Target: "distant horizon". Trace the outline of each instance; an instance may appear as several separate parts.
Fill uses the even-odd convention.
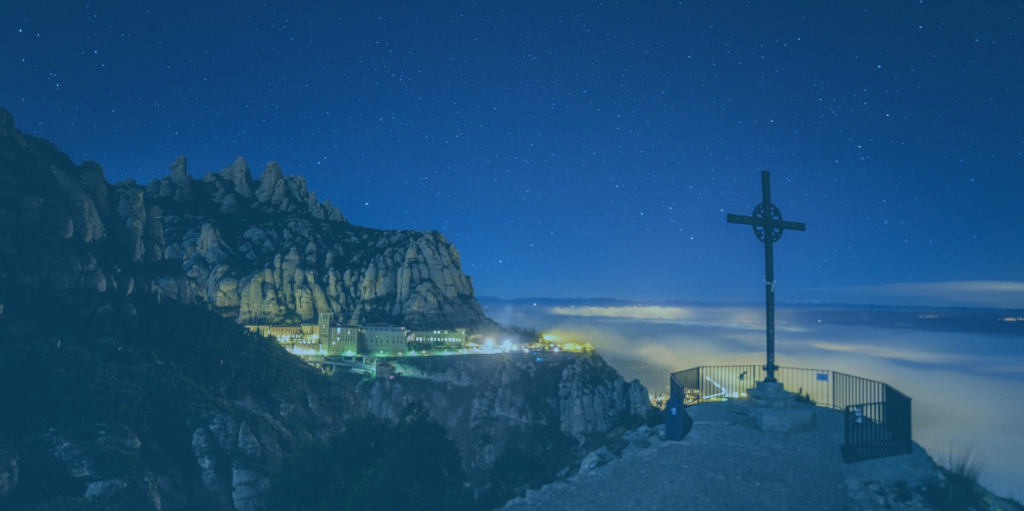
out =
[[[544,296],[540,295],[532,296],[504,297],[491,294],[479,294],[475,296],[478,300],[495,300],[508,302],[531,301],[593,301],[616,302],[635,304],[662,304],[715,305],[764,305],[764,300],[707,300],[683,298],[648,299],[622,298],[611,296]],[[898,302],[871,302],[816,300],[789,300],[776,297],[776,304],[783,305],[801,305],[881,308],[896,307],[913,307],[943,309],[987,310],[1010,311],[1024,311],[1024,296],[1020,305],[981,305],[946,303]],[[1024,285],[1024,281],[1016,284]]]

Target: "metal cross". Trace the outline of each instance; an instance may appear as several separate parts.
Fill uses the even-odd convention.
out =
[[[766,382],[775,382],[774,372],[778,367],[774,364],[774,290],[775,286],[773,265],[773,244],[780,239],[785,229],[797,231],[805,231],[806,227],[804,223],[784,221],[778,208],[771,201],[769,171],[761,171],[762,195],[762,203],[756,206],[751,216],[744,216],[732,214],[727,214],[727,222],[752,226],[758,239],[764,243],[765,249],[765,274],[767,351]]]

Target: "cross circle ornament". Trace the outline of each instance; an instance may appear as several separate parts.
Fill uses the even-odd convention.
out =
[[[779,227],[772,227],[771,232],[771,242],[778,242],[783,233],[783,229]],[[780,211],[774,204],[770,204],[771,212],[770,211],[771,216],[770,220],[782,221],[782,216]],[[758,225],[754,225],[753,228],[755,234],[760,241],[765,242],[765,227]],[[751,216],[759,219],[763,219],[765,215],[763,204],[759,204],[755,207]]]

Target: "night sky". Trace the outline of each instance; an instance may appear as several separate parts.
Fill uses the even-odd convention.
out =
[[[0,105],[12,111],[21,129],[53,141],[76,161],[100,161],[111,181],[133,178],[141,183],[166,174],[176,155],[186,155],[196,179],[246,156],[257,178],[267,161],[279,161],[287,173],[304,175],[319,198],[332,200],[353,223],[375,228],[439,229],[457,246],[478,294],[502,297],[611,297],[635,300],[759,301],[763,296],[762,248],[749,228],[725,223],[725,213],[749,214],[760,198],[759,169],[772,170],[773,196],[785,219],[807,222],[807,233],[786,233],[775,249],[778,299],[1024,307],[1024,90],[1024,3],[1013,1],[832,2],[791,0],[755,3],[638,1],[608,2],[292,2],[288,5],[198,1],[76,2],[0,0]]]

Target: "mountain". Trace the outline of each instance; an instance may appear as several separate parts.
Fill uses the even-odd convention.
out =
[[[130,180],[108,185],[101,166],[93,161],[77,165],[47,141],[19,132],[8,111],[0,109],[0,221],[1,225],[0,281],[47,286],[55,291],[82,290],[95,294],[97,301],[111,303],[111,295],[127,296],[139,289],[188,304],[196,302],[241,323],[290,324],[315,321],[319,312],[332,312],[345,323],[385,322],[413,327],[471,327],[491,324],[475,299],[471,279],[462,272],[459,252],[440,233],[370,229],[353,225],[328,201],[320,202],[301,176],[285,176],[278,163],[270,163],[258,180],[253,180],[247,163],[241,157],[223,170],[193,180],[184,156],[175,161],[168,176],[141,186]]]
[[[145,212],[138,202],[158,206],[164,229],[164,246],[153,259],[180,260],[187,279],[181,280],[164,277],[157,282],[161,294],[184,301],[198,300],[243,323],[293,323],[314,321],[318,312],[333,312],[349,323],[386,322],[415,327],[476,326],[489,323],[473,295],[472,280],[462,272],[459,253],[438,231],[386,231],[353,226],[329,201],[319,202],[314,192],[307,192],[304,178],[284,175],[279,165],[271,162],[257,181],[252,180],[248,165],[242,157],[218,173],[208,173],[196,182],[187,174],[187,161],[182,156],[171,167],[171,174],[142,188],[129,181],[115,185],[123,205],[129,196],[126,221],[144,223]],[[138,258],[145,257],[143,234],[132,238]]]
[[[489,327],[453,247],[437,232],[381,231],[350,225],[337,209],[307,193],[300,177],[285,177],[274,164],[255,182],[242,159],[220,172],[194,181],[180,158],[168,177],[142,187],[131,181],[108,184],[98,163],[76,165],[50,142],[18,131],[9,112],[0,108],[0,390],[0,509],[17,511],[96,510],[256,510],[288,502],[297,510],[341,503],[356,507],[413,502],[437,507],[453,502],[470,509],[490,508],[524,488],[548,482],[569,463],[611,440],[621,431],[651,418],[647,392],[637,381],[626,382],[598,356],[566,356],[554,360],[436,357],[436,362],[410,362],[399,379],[367,381],[353,375],[326,376],[285,351],[274,341],[247,331],[238,322],[299,322],[327,309],[350,321],[390,321],[412,326],[439,324]],[[406,484],[400,498],[377,501],[394,479],[405,481],[423,471],[430,471],[429,485]]]
[[[208,309],[204,296],[166,295],[165,281],[172,280],[187,289],[199,280],[186,276],[182,263],[169,257],[160,206],[129,184],[108,185],[98,163],[76,165],[50,142],[19,132],[7,110],[0,109],[0,388],[0,467],[0,508],[19,509],[255,509],[261,501],[276,466],[296,447],[341,433],[347,421],[365,414],[352,388],[337,380],[330,380],[286,352],[273,341],[253,334]]]

